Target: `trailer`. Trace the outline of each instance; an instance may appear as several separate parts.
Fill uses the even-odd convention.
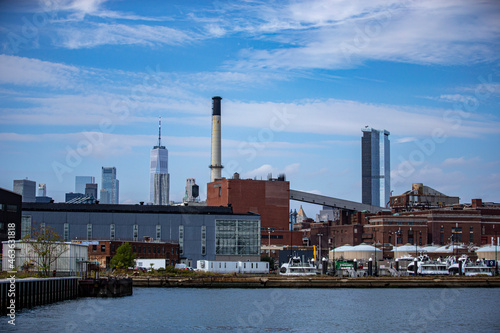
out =
[[[218,273],[239,273],[262,274],[269,274],[269,262],[252,262],[230,261],[220,261],[198,260],[197,263],[197,270],[200,271]]]
[[[147,270],[156,269],[156,270],[161,268],[165,269],[166,267],[166,259],[136,259],[136,267],[140,269],[145,269]]]

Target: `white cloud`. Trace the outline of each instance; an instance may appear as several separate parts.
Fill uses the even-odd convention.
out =
[[[472,165],[477,163],[481,161],[479,157],[475,157],[470,159],[467,159],[463,156],[460,157],[456,158],[449,158],[445,159],[442,163],[442,167],[455,167],[459,166]]]
[[[280,47],[271,50],[249,49],[242,53],[242,60],[231,64],[238,68],[284,68],[288,69],[309,68],[320,68],[331,69],[355,67],[367,60],[375,60],[405,62],[421,64],[467,64],[494,60],[498,59],[498,36],[500,28],[496,23],[499,8],[494,1],[470,2],[465,0],[452,2],[419,1],[391,2],[337,1],[318,0],[313,2],[292,2],[281,11],[266,10],[260,17],[263,22],[256,20],[246,21],[254,29],[245,29],[263,34],[269,32],[273,35],[260,37],[281,42]],[[236,23],[239,28],[242,23]]]
[[[284,174],[288,176],[289,174],[293,174],[298,172],[300,165],[299,163],[294,163],[284,167],[283,169],[276,168],[269,164],[265,164],[253,170],[246,172],[242,173],[242,178],[247,178],[266,179],[270,174],[275,178],[280,174]]]
[[[453,110],[402,107],[395,105],[379,105],[346,100],[327,99],[329,100],[303,100],[292,103],[273,103],[269,102],[255,103],[248,103],[233,101],[226,101],[224,108],[232,111],[223,113],[224,124],[230,126],[251,127],[259,129],[258,133],[270,137],[280,132],[311,133],[334,135],[354,135],[359,136],[360,129],[366,125],[379,129],[386,129],[394,135],[432,136],[437,129],[449,137],[475,137],[485,134],[500,133],[500,125],[494,121],[482,121],[477,116],[473,117],[464,112],[460,113],[461,119],[456,118]]]
[[[465,95],[459,94],[449,94],[445,95],[441,95],[438,100],[449,102],[457,103],[457,102],[465,104],[470,104],[474,105],[478,102],[476,98],[472,96]]]
[[[94,24],[89,23],[84,27],[64,27],[58,30],[60,40],[55,43],[70,49],[91,48],[103,45],[135,45],[152,46],[164,44],[173,45],[192,41],[193,37],[184,32],[171,28],[163,26],[136,25],[114,24],[106,24],[102,23]]]
[[[69,88],[75,85],[73,78],[82,72],[76,67],[34,59],[8,55],[0,54],[0,84],[9,84],[31,86],[45,86],[61,88]]]

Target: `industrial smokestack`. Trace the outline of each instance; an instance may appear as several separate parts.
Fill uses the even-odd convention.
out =
[[[221,164],[221,101],[222,97],[217,96],[213,97],[212,120],[212,141],[211,164],[209,167],[211,170],[211,183],[216,179],[221,178],[221,170],[223,167]]]

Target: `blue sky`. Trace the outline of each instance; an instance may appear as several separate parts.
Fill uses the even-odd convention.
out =
[[[48,195],[61,202],[66,192],[74,191],[75,175],[94,175],[100,183],[101,166],[115,166],[120,184],[120,202],[133,203],[148,200],[149,151],[156,142],[158,116],[162,117],[163,141],[169,150],[170,197],[178,201],[183,197],[186,178],[196,178],[203,199],[209,179],[211,112],[211,96],[222,96],[222,149],[223,175],[227,177],[237,170],[246,178],[261,178],[285,172],[292,188],[357,201],[361,201],[361,129],[365,126],[391,131],[391,186],[395,194],[403,193],[416,181],[469,203],[471,198],[500,202],[500,124],[498,108],[500,97],[500,4],[496,1],[178,1],[79,1],[51,0],[0,2],[0,186],[11,190],[14,179],[28,178],[47,185]],[[316,213],[317,208],[307,207],[308,216]]]

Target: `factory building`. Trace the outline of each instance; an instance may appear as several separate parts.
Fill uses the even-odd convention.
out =
[[[459,204],[459,197],[453,196],[448,196],[430,187],[425,186],[421,183],[412,183],[412,190],[406,192],[400,195],[390,197],[390,206],[395,212],[404,211],[422,210],[447,206],[450,206]]]
[[[196,266],[196,260],[215,260],[258,261],[260,256],[260,215],[252,213],[234,213],[231,207],[181,206],[134,205],[73,204],[59,203],[44,204],[28,203],[23,205],[21,237],[28,232],[32,226],[44,224],[53,228],[55,232],[63,236],[64,241],[78,240],[83,241],[102,240],[138,242],[148,238],[155,242],[176,242],[179,246],[179,258]]]
[[[276,245],[302,245],[302,232],[294,232],[289,230],[289,190],[290,184],[282,176],[277,179],[262,180],[240,179],[237,173],[230,179],[218,179],[213,182],[207,184],[207,206],[224,207],[231,207],[235,213],[245,213],[249,212],[259,214],[261,218],[261,240],[263,245],[269,244]]]

